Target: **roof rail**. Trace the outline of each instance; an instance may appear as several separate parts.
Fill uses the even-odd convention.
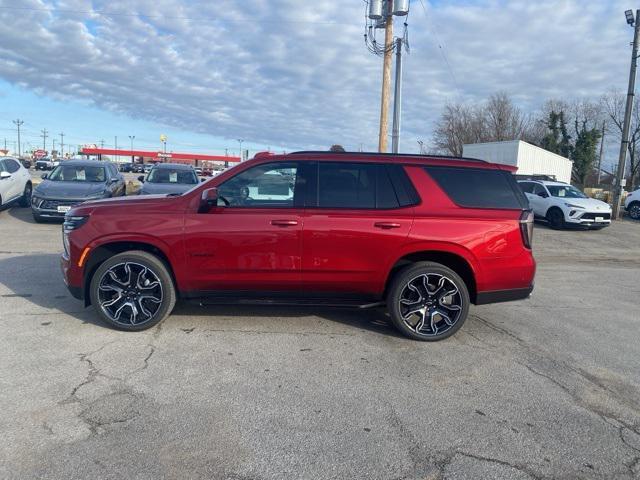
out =
[[[316,151],[311,150],[307,151],[300,151],[290,152],[289,155],[308,154],[319,154],[338,155],[336,156],[345,155],[381,156],[388,156],[412,158],[436,158],[467,161],[487,163],[489,162],[480,159],[465,157],[460,157],[444,155],[418,154],[396,153],[365,152],[351,152],[347,151],[343,152],[321,151]]]

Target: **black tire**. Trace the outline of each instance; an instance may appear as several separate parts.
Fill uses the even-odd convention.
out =
[[[561,209],[555,207],[548,210],[546,217],[548,222],[551,228],[559,230],[564,228],[565,224],[564,214]]]
[[[169,316],[176,303],[176,291],[168,268],[163,261],[154,255],[144,251],[127,251],[111,257],[100,265],[91,279],[90,286],[90,296],[91,302],[99,316],[104,322],[117,329],[128,331],[139,331],[153,327]],[[139,290],[135,287],[140,285],[140,272],[145,268],[144,281],[152,280],[148,287],[143,287]],[[155,301],[149,302],[151,295],[143,295],[149,289],[151,294],[155,295]],[[129,273],[127,278],[117,275],[125,272],[129,264]],[[125,295],[122,287],[129,288],[129,295]],[[106,306],[119,296],[120,297],[114,304]],[[137,321],[137,313],[142,313],[141,320]],[[136,286],[132,284],[137,271]],[[115,280],[110,271],[114,273],[120,280]],[[139,298],[141,296],[149,297],[147,300]],[[111,290],[121,288],[120,292]],[[135,304],[135,308],[131,307],[131,303]],[[120,314],[115,316],[119,308]],[[157,282],[159,286],[153,286]],[[160,301],[156,304],[158,297]]]
[[[27,182],[22,197],[21,197],[19,202],[20,206],[25,207],[31,207],[32,186],[30,182]]]
[[[38,223],[44,223],[45,221],[45,219],[39,215],[32,211],[33,217],[35,222]]]
[[[424,341],[438,341],[449,337],[456,333],[463,325],[468,315],[470,303],[470,299],[467,286],[460,276],[449,268],[441,264],[433,262],[418,262],[405,268],[396,274],[392,281],[387,294],[387,307],[394,325],[402,334],[412,339]],[[443,283],[434,285],[435,289],[426,289],[424,281],[425,276],[427,279],[426,284],[431,286],[430,282],[434,280],[446,279]],[[440,287],[447,288],[443,293],[451,292],[454,285],[456,293],[446,296],[439,297]],[[420,300],[413,299],[410,304],[405,296],[408,293],[420,298]],[[414,310],[419,306],[423,307],[421,311],[408,316],[408,311]],[[449,314],[449,322],[437,312],[442,311]],[[430,311],[430,323],[426,326],[426,318]],[[451,313],[454,306],[458,308],[455,315]],[[450,297],[450,304],[444,301]],[[415,317],[415,326],[411,321]],[[421,288],[419,283],[414,282],[423,282]]]
[[[635,202],[635,201],[631,203],[627,209],[627,214],[628,212],[629,217],[635,220],[640,220],[640,202]]]

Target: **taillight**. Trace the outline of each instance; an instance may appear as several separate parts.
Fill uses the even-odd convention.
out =
[[[534,223],[534,212],[530,210],[526,210],[522,212],[520,219],[520,229],[523,243],[525,247],[531,249],[532,243]]]

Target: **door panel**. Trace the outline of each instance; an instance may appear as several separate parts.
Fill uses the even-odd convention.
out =
[[[246,209],[218,207],[206,214],[188,214],[185,221],[187,265],[188,263],[190,289],[200,291],[239,290],[251,291],[256,290],[296,290],[300,288],[302,210],[294,209]]]
[[[300,290],[303,211],[296,197],[302,192],[296,162],[275,162],[255,166],[241,172],[218,186],[218,205],[206,213],[187,214],[185,222],[187,265],[189,269],[190,289],[198,291],[240,290],[249,291],[295,291]]]

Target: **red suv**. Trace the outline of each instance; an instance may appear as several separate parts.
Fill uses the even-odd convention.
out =
[[[532,292],[535,266],[531,250],[533,219],[527,200],[512,176],[512,167],[468,159],[429,156],[331,152],[298,152],[286,155],[259,154],[182,194],[135,197],[87,202],[68,211],[63,228],[64,251],[61,270],[71,293],[87,305],[93,304],[101,319],[122,330],[142,330],[157,324],[170,314],[177,299],[197,298],[206,303],[256,303],[370,307],[386,305],[395,326],[406,336],[421,340],[439,340],[454,334],[464,323],[471,303],[482,304],[527,298]]]

